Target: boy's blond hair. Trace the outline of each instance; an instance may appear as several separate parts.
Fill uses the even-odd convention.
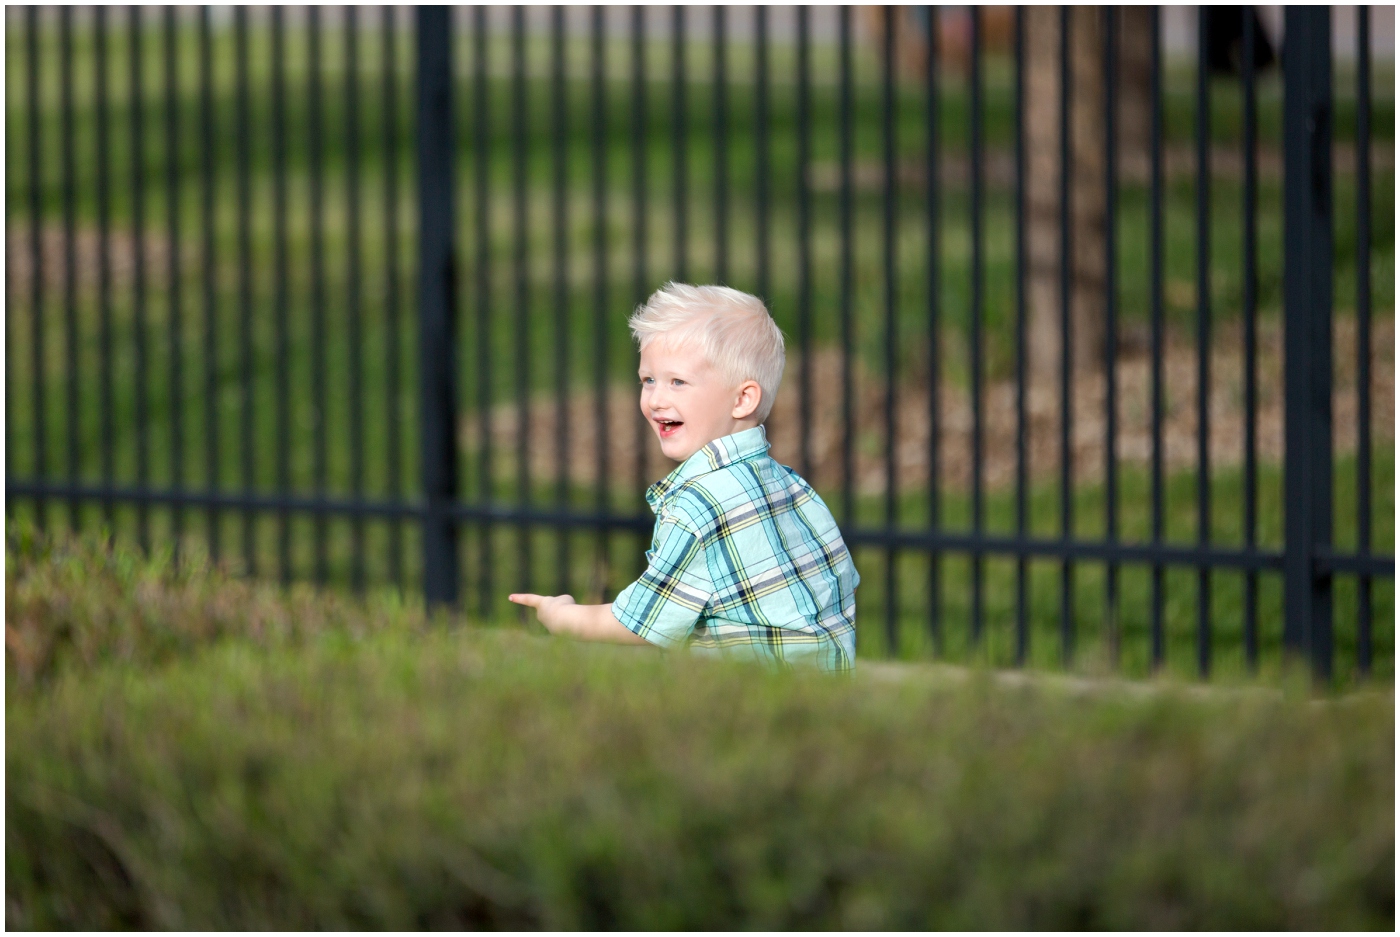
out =
[[[655,292],[630,317],[628,325],[640,349],[659,336],[666,335],[673,341],[689,340],[698,342],[709,362],[734,383],[752,379],[758,383],[762,392],[759,406],[754,415],[761,424],[769,416],[781,381],[785,360],[783,335],[761,300],[755,296],[727,287],[711,285],[700,286],[668,282]]]

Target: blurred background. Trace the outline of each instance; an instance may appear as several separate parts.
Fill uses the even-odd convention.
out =
[[[455,210],[455,406],[461,602],[483,620],[511,617],[504,594],[527,588],[607,601],[641,570],[651,523],[641,493],[669,470],[638,413],[627,314],[666,280],[725,283],[763,296],[788,339],[788,372],[768,429],[774,454],[816,485],[858,550],[861,653],[1061,663],[1076,654],[1144,674],[1157,665],[1202,672],[1201,633],[1214,668],[1276,666],[1282,655],[1283,581],[1275,566],[1179,564],[1079,562],[1042,550],[1027,561],[987,537],[1279,548],[1283,542],[1283,10],[1259,6],[1246,69],[1246,8],[1105,8],[474,8],[451,11]],[[6,467],[9,517],[112,532],[149,548],[208,555],[246,574],[361,589],[421,590],[418,287],[414,11],[408,8],[6,8]],[[1333,83],[1335,539],[1338,548],[1369,556],[1393,551],[1394,8],[1331,10]],[[1393,673],[1393,585],[1337,579],[1337,666]],[[1365,173],[1358,142],[1358,48],[1369,49]]]

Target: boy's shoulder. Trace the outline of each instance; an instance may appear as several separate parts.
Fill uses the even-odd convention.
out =
[[[815,493],[802,477],[763,453],[725,464],[687,479],[666,495],[664,513],[700,535],[711,533],[724,520],[746,512],[748,505],[754,510],[779,510],[795,507],[815,497]]]

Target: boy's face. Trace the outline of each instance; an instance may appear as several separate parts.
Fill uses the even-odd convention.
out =
[[[751,380],[732,386],[693,343],[669,341],[663,336],[651,340],[640,352],[640,408],[658,438],[663,455],[681,463],[712,440],[758,425],[752,415],[757,408],[761,393],[758,384]]]

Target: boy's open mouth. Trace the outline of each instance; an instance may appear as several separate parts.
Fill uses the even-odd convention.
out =
[[[683,424],[683,421],[660,419],[653,421],[656,423],[660,437],[664,439],[674,435],[680,428]]]

